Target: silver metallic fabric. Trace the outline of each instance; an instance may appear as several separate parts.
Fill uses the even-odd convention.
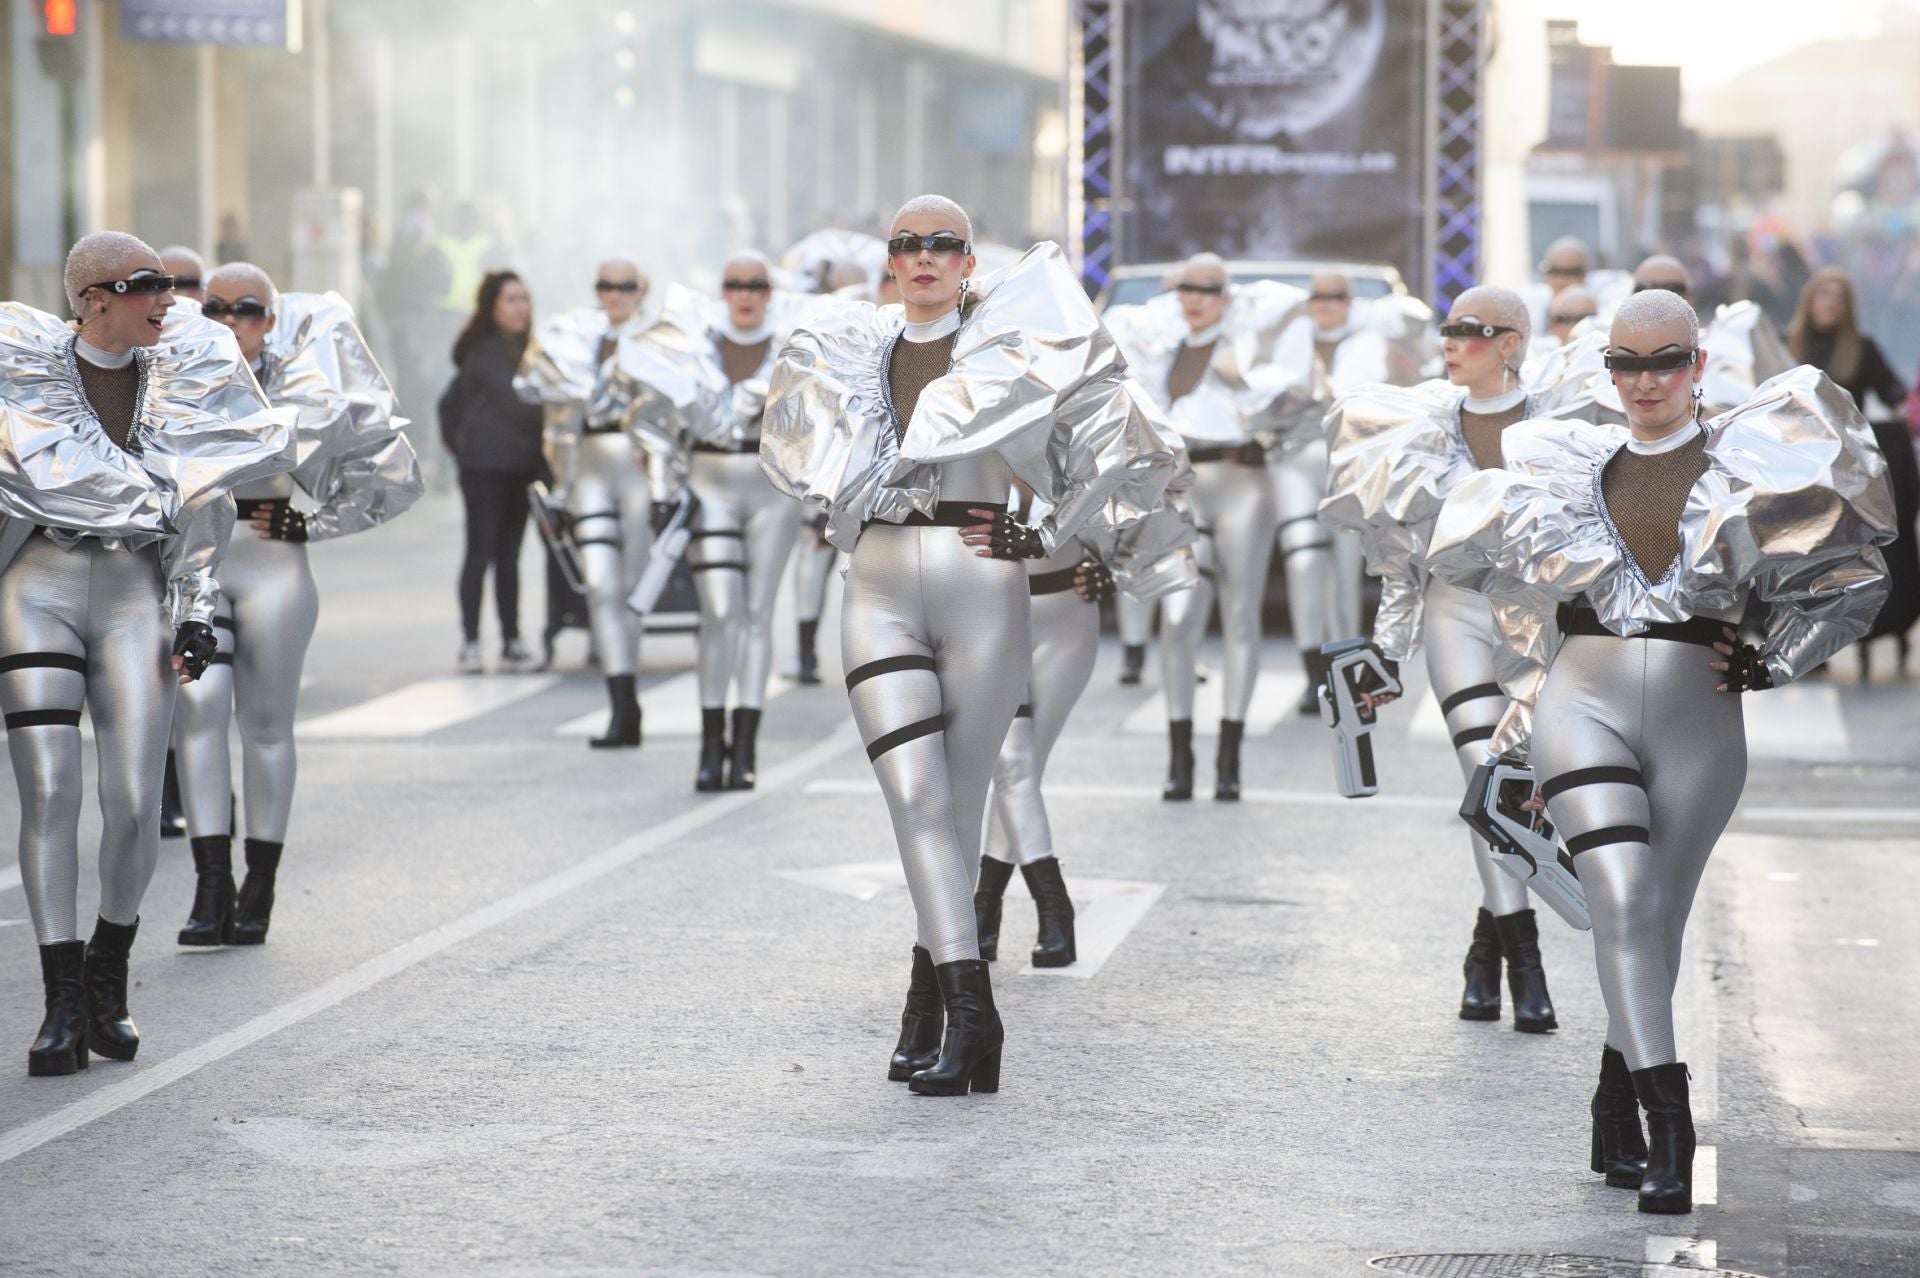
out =
[[[1680,555],[1666,575],[1650,583],[1627,554],[1607,514],[1601,492],[1601,470],[1627,438],[1621,429],[1566,422],[1526,422],[1503,436],[1508,469],[1471,476],[1447,499],[1426,557],[1431,569],[1458,585],[1508,601],[1536,614],[1549,614],[1561,604],[1583,598],[1609,630],[1626,637],[1651,625],[1704,615],[1736,616],[1749,587],[1773,603],[1764,656],[1777,684],[1807,673],[1866,632],[1889,590],[1880,547],[1894,536],[1893,504],[1885,460],[1851,397],[1818,370],[1804,365],[1764,383],[1747,403],[1706,423],[1708,469],[1695,484],[1680,519]]]
[[[1316,511],[1326,490],[1327,454],[1324,440],[1317,441],[1268,461],[1277,503],[1277,541],[1287,585],[1287,606],[1295,643],[1304,651],[1315,651],[1327,643],[1357,636],[1361,622],[1361,583],[1363,559],[1359,537],[1350,531],[1335,531],[1321,522]]]
[[[1261,605],[1274,546],[1277,521],[1274,487],[1266,466],[1212,460],[1194,466],[1195,480],[1188,495],[1207,555],[1201,566],[1210,574],[1210,590],[1194,586],[1163,597],[1162,666],[1163,683],[1171,720],[1191,718],[1199,646],[1213,599],[1220,607],[1223,657],[1223,719],[1244,721],[1257,683],[1262,655]]]
[[[1782,338],[1761,309],[1750,300],[1719,306],[1713,319],[1702,336],[1701,347],[1707,358],[1701,385],[1705,404],[1719,408],[1740,405],[1752,397],[1760,384],[1791,369],[1795,363]]]
[[[603,371],[589,414],[591,420],[621,422],[644,448],[677,453],[691,443],[738,445],[756,436],[765,393],[763,378],[750,379],[740,387],[729,387],[711,329],[713,315],[702,299],[679,285],[669,285],[658,300],[622,328],[614,355]]]
[[[0,303],[0,515],[45,527],[47,537],[67,547],[87,538],[115,548],[160,545],[169,615],[174,622],[211,618],[216,587],[212,573],[224,549],[235,517],[229,493],[241,484],[289,469],[295,462],[294,410],[269,408],[230,331],[195,314],[170,314],[159,344],[134,351],[141,374],[141,397],[126,450],[104,433],[84,395],[75,363],[75,329],[54,316],[17,303]]]
[[[794,501],[769,485],[754,453],[693,453],[688,481],[700,502],[696,528],[687,553],[700,604],[698,678],[703,708],[725,707],[730,684],[736,690],[736,705],[757,709],[763,707],[772,663],[772,625],[785,566],[800,533]]]
[[[645,570],[652,541],[650,510],[653,493],[644,458],[627,435],[616,431],[579,435],[573,455],[574,471],[567,492],[571,529],[583,573],[590,628],[602,673],[610,677],[636,673],[644,624],[626,602]]]
[[[839,277],[859,275],[869,282],[878,280],[884,271],[887,257],[885,241],[865,233],[835,228],[824,228],[808,234],[781,254],[779,267],[815,291],[826,289]]]
[[[1017,477],[1053,507],[1038,531],[1049,549],[1082,530],[1103,547],[1156,508],[1174,469],[1174,457],[1157,414],[1135,384],[1057,245],[1044,242],[973,288],[955,341],[952,371],[924,388],[910,422],[894,423],[884,373],[903,324],[900,310],[837,300],[793,333],[775,368],[763,423],[761,460],[774,485],[828,516],[828,539],[850,550],[865,519],[898,522],[915,510],[930,515],[940,498],[941,468],[990,453],[1003,457]]]
[[[555,406],[579,408],[591,401],[601,382],[601,365],[598,358],[599,344],[610,328],[606,314],[597,308],[578,308],[547,314],[536,325],[514,383],[517,392],[525,401]]]
[[[259,383],[271,404],[297,409],[297,462],[290,477],[319,504],[306,520],[310,540],[329,539],[379,526],[412,506],[424,490],[416,455],[403,432],[409,421],[397,415],[394,391],[368,347],[345,300],[337,294],[283,293],[276,300],[277,322],[266,338]]]

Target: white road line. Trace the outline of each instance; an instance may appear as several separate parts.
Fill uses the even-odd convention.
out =
[[[1687,1278],[1687,1274],[1697,1276],[1701,1269],[1714,1269],[1717,1265],[1717,1244],[1715,1240],[1653,1234],[1646,1237],[1644,1278]]]
[[[1696,1205],[1718,1205],[1718,1175],[1717,1146],[1701,1145],[1697,1148],[1693,1168],[1694,1179],[1693,1198]]]
[[[329,980],[314,989],[200,1045],[152,1065],[135,1064],[133,1075],[0,1135],[1,1165],[186,1077],[277,1032],[328,1009],[464,941],[611,874],[790,785],[806,773],[859,746],[859,738],[849,725],[801,754],[762,773],[757,790],[728,792],[625,840],[569,868],[426,933]]]
[[[697,673],[688,671],[641,690],[645,735],[667,737],[697,737],[701,730],[700,699]],[[597,707],[592,711],[564,722],[554,729],[554,735],[572,737],[596,736],[606,729],[608,714],[606,707]],[[777,675],[770,683],[766,699],[772,701],[798,686],[797,682]]]
[[[1411,809],[1458,812],[1459,799],[1428,796],[1383,794],[1360,800],[1347,799],[1334,792],[1250,789],[1243,791],[1243,801],[1258,804],[1341,807],[1363,810]],[[1110,800],[1119,799],[1158,800],[1158,790],[1151,787],[1092,784],[1047,784],[1042,787],[1047,798]],[[828,795],[878,795],[878,782],[859,778],[822,778],[808,783],[805,793]]]
[[[22,872],[17,864],[0,870],[0,892],[22,885]]]
[[[301,721],[296,726],[296,737],[303,739],[370,739],[417,738],[503,708],[552,688],[561,681],[559,675],[452,676],[421,681],[347,709]]]
[[[1738,809],[1736,819],[1782,823],[1857,824],[1908,824],[1920,835],[1920,807],[1881,807],[1859,808],[1824,807],[1755,807]]]
[[[1281,720],[1294,716],[1295,707],[1305,688],[1305,675],[1268,672],[1258,679],[1246,719],[1246,736],[1269,736]],[[1222,717],[1224,675],[1216,669],[1207,682],[1196,688],[1193,717],[1196,737],[1217,735],[1217,725]],[[1154,692],[1128,715],[1122,730],[1131,735],[1164,736],[1167,730],[1167,712],[1164,692]]]

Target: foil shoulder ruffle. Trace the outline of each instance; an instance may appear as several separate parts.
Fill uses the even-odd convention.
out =
[[[526,401],[558,407],[582,409],[593,397],[600,381],[599,345],[610,329],[606,314],[597,308],[579,308],[550,314],[537,323],[514,381],[515,391]]]
[[[730,390],[712,332],[715,312],[696,295],[679,285],[669,285],[657,304],[641,320],[622,330],[589,412],[592,419],[622,422],[648,448],[671,451],[682,447],[686,441],[721,442],[733,434]]]

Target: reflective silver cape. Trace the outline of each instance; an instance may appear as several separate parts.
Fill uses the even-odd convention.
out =
[[[99,424],[78,378],[75,328],[54,316],[17,303],[0,303],[0,515],[43,527],[59,543],[70,547],[84,537],[131,548],[159,545],[168,585],[166,607],[173,622],[211,620],[218,591],[214,573],[235,522],[232,488],[289,470],[295,464],[295,410],[269,408],[229,329],[192,313],[170,314],[159,344],[134,351],[141,378],[140,398],[126,449],[115,445]]]
[[[277,322],[268,335],[261,365],[261,386],[273,404],[297,409],[297,460],[291,476],[319,505],[306,521],[310,539],[321,540],[363,531],[383,523],[410,508],[424,491],[418,460],[403,431],[408,421],[397,415],[394,392],[367,345],[344,298],[330,293],[281,293],[276,302]]]
[[[1038,528],[1049,554],[1076,532],[1111,560],[1118,536],[1155,510],[1174,471],[1173,447],[1163,435],[1164,422],[1126,372],[1125,362],[1098,319],[1057,244],[1043,243],[975,287],[955,340],[952,370],[923,389],[912,418],[896,433],[883,384],[891,351],[903,328],[899,308],[830,300],[816,319],[794,330],[774,369],[762,426],[761,465],[778,488],[827,513],[829,541],[850,551],[865,519],[899,521],[915,510],[931,515],[937,500],[940,464],[994,452],[1053,509]]]
[[[1736,616],[1749,587],[1773,604],[1763,654],[1777,684],[1804,675],[1866,632],[1888,592],[1885,565],[1878,546],[1893,540],[1895,520],[1886,462],[1849,394],[1808,365],[1765,381],[1748,402],[1706,423],[1708,468],[1692,489],[1680,521],[1680,555],[1659,581],[1647,581],[1615,531],[1602,500],[1601,470],[1627,440],[1624,429],[1573,422],[1526,422],[1509,429],[1504,438],[1508,469],[1474,474],[1447,498],[1426,556],[1429,568],[1444,579],[1510,603],[1537,616],[1582,597],[1608,629],[1623,636],[1700,615]]]

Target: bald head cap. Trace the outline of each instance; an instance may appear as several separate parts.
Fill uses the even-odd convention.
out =
[[[1622,303],[1613,320],[1610,333],[1611,344],[1628,346],[1640,354],[1650,354],[1664,343],[1650,344],[1647,336],[1661,329],[1684,329],[1688,348],[1698,348],[1699,324],[1697,312],[1685,298],[1665,289],[1651,289],[1630,296]]]
[[[970,219],[962,207],[955,201],[943,195],[929,193],[914,197],[900,207],[893,220],[892,227],[897,229],[902,219],[910,216],[935,215],[950,219],[961,236],[969,242],[973,240],[973,231]]]
[[[141,257],[160,257],[149,244],[134,235],[115,231],[100,231],[83,237],[71,248],[65,263],[64,286],[72,313],[78,317],[81,292],[89,286],[124,277],[130,260]]]
[[[277,300],[277,290],[271,278],[261,267],[249,262],[239,261],[221,264],[205,281],[209,291],[231,299],[252,295],[271,309]]]
[[[1520,335],[1522,348],[1531,338],[1530,314],[1524,300],[1514,291],[1497,286],[1483,285],[1466,290],[1454,301],[1448,315],[1472,316],[1483,322],[1511,329]]]

